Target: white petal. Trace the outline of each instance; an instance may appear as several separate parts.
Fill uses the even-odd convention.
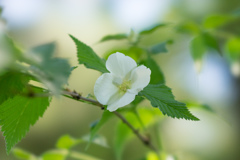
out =
[[[131,58],[129,56],[125,56],[125,55],[119,52],[118,52],[109,56],[109,57],[106,62],[106,68],[113,74],[122,78],[126,78],[124,77],[133,69],[138,66],[137,65],[136,62]]]
[[[94,87],[94,94],[99,102],[104,105],[106,105],[111,97],[117,93],[118,92],[118,88],[112,83],[114,78],[114,76],[110,73],[105,73],[101,75],[97,80]]]
[[[121,107],[125,106],[131,103],[135,98],[136,94],[131,93],[127,92],[121,97],[121,98],[111,104],[110,103],[107,107],[107,111],[108,110],[111,112],[116,110]]]
[[[142,65],[134,69],[131,73],[130,79],[131,81],[131,87],[130,91],[133,92],[138,92],[140,91],[149,84],[150,80],[150,78],[151,70],[148,68]]]

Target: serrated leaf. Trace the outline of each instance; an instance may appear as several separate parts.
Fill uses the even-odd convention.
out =
[[[16,95],[22,92],[29,80],[29,77],[21,73],[15,72],[8,72],[0,76],[0,105],[9,98],[13,98]]]
[[[8,154],[13,146],[21,140],[26,134],[29,130],[30,126],[34,125],[39,118],[40,117],[42,117],[45,111],[49,105],[50,99],[47,97],[43,97],[29,98],[18,95],[11,99],[9,99],[3,103],[0,107],[0,121],[1,129],[5,138],[6,144],[6,149]],[[35,93],[40,93],[38,94],[45,93],[43,91],[38,89]]]
[[[147,98],[151,103],[153,107],[158,107],[164,115],[171,116],[169,117],[176,118],[182,118],[188,120],[192,120],[196,121],[199,120],[198,118],[191,114],[186,106],[186,104],[179,102],[175,100],[170,88],[169,88],[163,84],[154,85],[150,84],[142,90],[139,94],[141,96],[143,96]]]
[[[92,127],[90,131],[90,135],[87,147],[86,148],[90,147],[89,146],[92,142],[93,141],[96,134],[103,125],[111,118],[112,118],[113,114],[107,110],[106,109],[103,113],[101,118],[100,121],[99,121],[93,126]]]
[[[207,48],[204,41],[204,37],[201,35],[196,36],[193,40],[192,38],[192,41],[190,43],[190,49],[191,55],[194,61],[199,61],[199,60],[201,61],[203,57],[207,50]]]
[[[158,29],[162,27],[164,27],[168,25],[169,24],[158,24],[156,25],[155,25],[147,29],[140,32],[139,34],[142,35],[150,34],[157,30]]]
[[[108,72],[110,72],[106,69],[105,65],[105,61],[98,56],[91,48],[82,42],[78,40],[78,39],[71,35],[70,36],[75,43],[77,47],[77,55],[79,64],[84,64],[85,66],[86,67],[92,69],[97,70],[103,73]]]
[[[126,39],[129,37],[125,34],[116,34],[114,35],[108,35],[104,37],[99,41],[102,42],[113,40],[119,40]]]
[[[65,135],[61,136],[58,140],[56,144],[56,147],[60,149],[69,149],[76,145],[80,142],[82,141],[80,140],[78,140],[74,138],[69,135]]]
[[[67,60],[66,59],[58,58],[54,58],[52,57],[55,49],[55,44],[53,43],[49,43],[33,48],[31,54],[38,58],[38,62],[32,64],[30,67],[32,75],[34,76],[41,82],[51,91],[55,94],[58,95],[60,94],[63,85],[67,84],[68,79],[71,73],[71,68]]]
[[[203,23],[203,24],[205,28],[215,28],[220,27],[228,23],[234,19],[234,17],[230,15],[212,15],[208,17],[207,17]]]
[[[162,42],[152,46],[149,48],[149,52],[153,54],[166,53],[167,51],[167,50],[166,46],[168,42],[166,41],[164,42]]]
[[[144,62],[143,60],[143,64],[151,70],[151,75],[149,76],[151,76],[150,80],[150,84],[156,84],[165,83],[165,79],[163,73],[160,68],[154,60],[149,56]]]

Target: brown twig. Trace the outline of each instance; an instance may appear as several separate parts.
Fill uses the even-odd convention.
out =
[[[149,147],[150,149],[154,151],[158,154],[158,151],[156,147],[151,143],[150,139],[140,134],[139,130],[135,129],[127,120],[127,119],[118,112],[116,111],[112,112],[120,119],[122,120],[122,122],[126,124],[132,131],[142,142],[145,146]],[[98,101],[91,99],[86,98],[82,96],[78,93],[74,91],[73,92],[68,90],[64,90],[66,91],[63,91],[63,96],[76,100],[81,101],[86,101],[101,108],[102,109],[104,109],[104,105],[100,104]],[[71,97],[68,96],[70,95]]]

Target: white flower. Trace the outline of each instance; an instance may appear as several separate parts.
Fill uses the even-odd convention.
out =
[[[145,87],[149,84],[150,78],[151,70],[143,65],[137,67],[136,62],[131,58],[121,53],[117,52],[109,56],[106,62],[106,67],[110,73],[105,73],[100,76],[97,80],[94,87],[94,93],[97,99],[101,104],[106,105],[109,111],[114,111],[121,107],[125,106],[129,104],[134,100],[136,95]]]

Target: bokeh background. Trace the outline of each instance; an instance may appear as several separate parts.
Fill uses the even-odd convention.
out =
[[[213,14],[225,14],[230,13],[240,8],[240,0],[189,0],[0,0],[1,12],[0,32],[6,32],[14,38],[19,45],[27,49],[48,42],[55,41],[57,45],[57,56],[67,58],[73,67],[77,65],[76,51],[75,46],[67,34],[71,34],[90,46],[101,56],[113,49],[119,47],[125,43],[113,41],[104,43],[97,43],[102,37],[109,34],[124,33],[129,33],[131,29],[137,32],[158,23],[166,23],[177,24],[187,20],[199,22],[203,21],[206,16]],[[190,54],[189,47],[190,38],[186,36],[174,36],[176,34],[170,29],[163,32],[157,32],[147,40],[152,41],[173,34],[174,44],[168,48],[168,53],[154,56],[165,75],[167,85],[172,88],[177,100],[184,101],[197,101],[210,106],[215,112],[210,112],[201,109],[191,108],[191,112],[202,120],[197,122],[167,118],[158,126],[161,134],[161,139],[163,147],[168,153],[177,155],[180,160],[236,160],[240,159],[239,123],[238,118],[240,114],[240,102],[239,98],[240,92],[240,82],[239,77],[232,74],[230,66],[224,58],[215,53],[210,53],[205,56],[202,69],[199,73],[195,70],[193,61]],[[89,133],[90,124],[100,118],[102,111],[93,106],[76,102],[63,98],[54,98],[53,102],[44,115],[17,146],[38,155],[54,147],[57,140],[62,134],[69,134],[76,137],[80,137]],[[99,76],[98,72],[80,66],[71,74],[68,88],[77,90],[85,96],[93,92],[94,83]],[[133,139],[124,149],[123,160],[131,160],[140,159],[147,150],[138,139]],[[113,149],[100,147],[93,144],[88,151],[84,151],[84,144],[76,148],[83,152],[107,160],[115,159]],[[112,145],[114,135],[113,119],[101,129],[100,133],[107,137],[108,143]],[[0,160],[16,160],[12,155],[6,156],[4,138],[0,135]],[[240,22],[235,25],[240,27]]]

